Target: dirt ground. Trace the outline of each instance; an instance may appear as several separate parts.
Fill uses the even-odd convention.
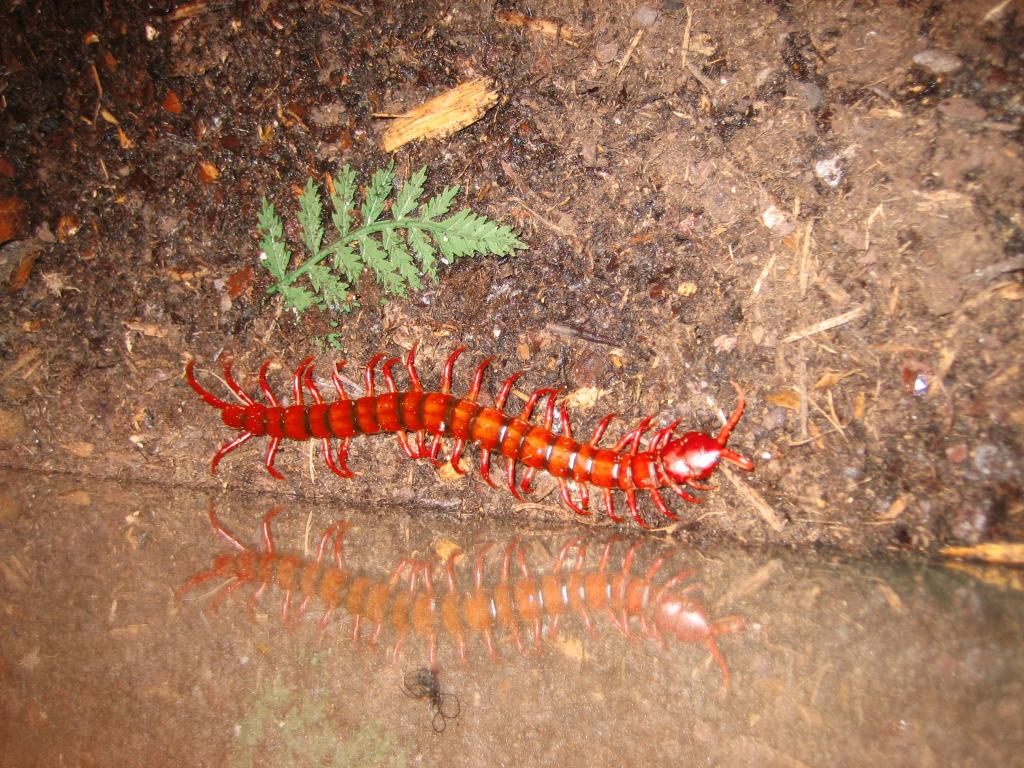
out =
[[[1010,764],[1021,752],[1020,571],[998,571],[1004,589],[927,563],[942,545],[1024,541],[1022,397],[1024,2],[556,2],[526,6],[405,2],[66,2],[6,0],[0,10],[0,707],[0,765],[622,765],[624,744],[637,764],[856,765]],[[495,357],[481,395],[489,403],[505,376],[522,369],[510,410],[539,386],[567,394],[576,435],[589,435],[607,412],[619,414],[603,444],[611,445],[644,416],[716,433],[743,388],[748,406],[728,445],[755,462],[755,472],[719,469],[700,506],[669,499],[681,521],[667,524],[644,493],[639,510],[658,532],[569,512],[544,474],[524,503],[479,478],[407,460],[392,437],[358,438],[351,447],[352,480],[333,477],[315,452],[286,444],[277,459],[283,482],[264,471],[261,438],[226,457],[213,477],[209,460],[231,435],[182,375],[190,359],[205,387],[230,398],[218,377],[227,359],[248,391],[264,359],[279,395],[300,359],[315,354],[322,387],[332,361],[346,357],[350,393],[363,391],[357,366],[381,351],[396,357],[416,343],[423,384],[436,389],[447,355],[463,344],[454,391],[466,393],[474,364]],[[559,575],[553,554],[586,544],[591,572],[607,546],[616,572],[646,575],[660,592],[685,570],[711,621],[720,621],[732,685],[701,640],[655,643],[625,637],[620,616],[595,611],[596,634],[568,615],[558,644],[547,621],[543,655],[516,655],[508,633],[495,639],[506,661],[491,664],[477,632],[466,667],[451,663],[453,638],[446,635],[441,689],[463,703],[442,737],[433,734],[430,702],[402,696],[403,674],[426,662],[423,643],[410,643],[404,668],[352,647],[341,619],[317,645],[314,610],[304,626],[282,627],[280,594],[215,610],[215,583],[174,600],[177,588],[229,547],[207,521],[209,503],[244,543],[257,541],[259,520],[275,503],[285,507],[275,533],[282,549],[310,558],[317,533],[343,517],[351,522],[352,565],[380,585],[403,558],[496,544],[480,572],[492,592],[504,542],[522,541],[534,573]],[[366,273],[352,285],[353,312],[288,311],[261,265],[257,214],[266,195],[298,242],[297,199],[304,183],[351,165],[364,181],[393,159],[398,181],[429,165],[427,195],[460,184],[459,204],[512,227],[529,249],[443,265],[438,283],[392,298]],[[393,115],[481,75],[493,78],[500,97],[482,119],[448,138],[416,142],[385,155],[379,142]],[[473,557],[461,557],[451,594],[472,588]]]
[[[327,503],[339,499],[380,509],[402,503],[451,516],[577,522],[548,484],[525,505],[474,478],[440,479],[427,463],[406,461],[392,439],[360,439],[352,448],[353,481],[340,481],[292,446],[277,459],[288,480],[269,478],[253,446],[230,455],[211,478],[208,460],[229,435],[182,379],[183,364],[194,356],[206,385],[227,395],[213,376],[229,356],[246,388],[266,357],[288,368],[314,352],[322,370],[340,356],[359,364],[380,350],[397,355],[420,340],[420,373],[432,387],[450,350],[465,344],[473,361],[495,355],[484,398],[514,369],[526,371],[519,385],[598,395],[572,409],[576,431],[586,435],[606,412],[618,413],[610,443],[646,413],[712,432],[736,402],[730,380],[744,388],[749,405],[730,445],[756,461],[755,473],[721,472],[701,508],[675,500],[675,535],[761,545],[928,552],[943,544],[1022,539],[1022,425],[1022,120],[1024,11],[1020,3],[552,3],[514,9],[561,23],[561,38],[500,21],[493,4],[208,2],[75,4],[9,0],[0,25],[0,228],[4,239],[0,390],[0,462],[9,467],[207,488],[252,489]],[[348,314],[285,312],[258,260],[257,211],[264,194],[293,222],[300,185],[349,163],[366,178],[389,159],[377,148],[386,117],[480,74],[495,78],[502,98],[481,120],[452,137],[407,145],[393,155],[400,180],[427,164],[431,194],[450,182],[462,185],[461,204],[514,227],[529,249],[507,257],[467,258],[441,270],[440,282],[403,298],[386,297],[368,276],[352,289],[358,308]],[[457,392],[468,386],[470,362],[456,368]],[[645,498],[640,507],[652,522],[664,522]],[[273,370],[275,387],[286,392],[286,372]]]

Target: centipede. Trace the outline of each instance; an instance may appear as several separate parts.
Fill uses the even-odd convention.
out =
[[[744,392],[734,381],[738,404],[716,435],[694,431],[675,436],[680,419],[654,432],[642,450],[641,442],[656,418],[648,415],[619,438],[610,449],[598,446],[615,414],[605,415],[586,443],[575,441],[564,400],[557,403],[561,434],[553,429],[559,389],[538,388],[531,394],[518,414],[505,413],[507,399],[522,372],[516,372],[503,381],[490,407],[477,402],[486,370],[494,358],[488,357],[478,364],[465,397],[451,394],[454,364],[467,347],[456,347],[443,367],[439,391],[425,391],[415,366],[415,343],[404,360],[409,384],[400,391],[393,370],[402,358],[376,354],[363,368],[364,397],[349,398],[340,375],[344,361],[337,363],[331,375],[338,399],[328,403],[315,383],[313,357],[302,360],[292,375],[292,405],[281,404],[267,380],[270,361],[263,362],[258,374],[258,385],[267,403],[257,402],[232,376],[230,361],[224,365],[224,381],[241,403],[227,403],[203,387],[195,378],[194,361],[189,361],[184,372],[191,387],[206,403],[220,410],[223,424],[241,433],[222,446],[211,459],[211,472],[215,473],[221,459],[255,437],[269,437],[263,465],[274,478],[284,479],[273,464],[283,440],[321,441],[324,462],[334,474],[346,478],[354,476],[347,463],[351,441],[355,436],[394,432],[405,456],[413,460],[426,459],[439,466],[443,439],[453,440],[448,461],[457,473],[465,474],[459,463],[467,444],[479,449],[481,477],[494,488],[490,458],[497,453],[506,458],[505,475],[508,488],[517,501],[531,491],[535,473],[542,470],[557,480],[564,505],[579,515],[591,515],[589,487],[600,488],[607,517],[620,524],[625,519],[616,513],[613,491],[623,492],[632,519],[643,528],[652,527],[638,510],[637,493],[647,492],[659,514],[672,521],[681,519],[666,503],[659,490],[667,489],[689,503],[702,501],[688,490],[709,491],[713,487],[705,484],[722,461],[752,472],[753,461],[725,446],[745,410]],[[380,370],[387,390],[378,394],[375,387],[375,367],[384,360]],[[545,403],[540,424],[530,421],[542,399]],[[517,479],[519,465],[526,467]]]
[[[656,578],[672,552],[657,556],[641,576],[632,571],[641,540],[630,544],[618,569],[611,564],[619,537],[613,537],[600,545],[596,564],[588,567],[587,546],[580,538],[571,539],[557,552],[549,568],[531,569],[518,537],[499,549],[497,576],[485,564],[496,542],[483,542],[476,549],[468,585],[456,572],[455,561],[462,553],[457,549],[443,559],[403,558],[384,579],[349,567],[344,560],[344,539],[350,525],[340,520],[325,529],[313,559],[276,550],[271,524],[282,508],[273,508],[262,518],[262,550],[245,544],[222,524],[211,505],[208,513],[211,525],[235,550],[217,555],[209,568],[190,577],[175,593],[176,599],[214,578],[224,583],[213,599],[215,608],[244,586],[253,589],[246,605],[251,616],[268,587],[283,593],[281,622],[294,626],[312,602],[323,606],[318,628],[322,636],[339,612],[352,617],[351,642],[377,649],[385,632],[395,636],[388,652],[397,664],[411,635],[425,645],[430,669],[437,669],[439,650],[447,646],[464,662],[473,645],[482,646],[491,659],[498,660],[502,644],[514,646],[523,655],[538,653],[557,639],[561,623],[571,615],[578,617],[588,635],[596,634],[600,622],[608,622],[627,638],[646,638],[664,647],[666,638],[681,644],[705,645],[721,672],[723,689],[729,687],[730,671],[716,638],[742,630],[743,622],[738,615],[712,620],[701,597],[705,585],[690,580],[697,571],[685,567],[664,581]]]

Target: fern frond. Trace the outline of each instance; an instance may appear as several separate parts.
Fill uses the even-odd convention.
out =
[[[265,198],[259,216],[261,261],[276,281],[267,291],[282,293],[287,306],[299,313],[311,306],[347,310],[352,306],[348,290],[368,267],[379,284],[390,294],[405,296],[409,289],[421,289],[424,275],[437,282],[438,252],[446,262],[476,254],[505,255],[526,247],[509,228],[467,209],[448,215],[460,187],[451,185],[421,205],[427,177],[426,166],[414,173],[398,190],[391,207],[391,218],[384,217],[395,183],[394,162],[374,173],[364,192],[359,212],[359,226],[354,228],[354,205],[359,186],[357,174],[347,164],[340,169],[336,182],[328,178],[332,211],[330,215],[339,239],[324,245],[323,204],[319,190],[311,178],[303,189],[298,217],[308,257],[289,272],[292,256],[284,239],[282,220]],[[294,284],[305,277],[313,291]]]

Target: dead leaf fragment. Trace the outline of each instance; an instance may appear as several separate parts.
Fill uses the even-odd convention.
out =
[[[125,321],[124,326],[127,330],[137,332],[152,338],[165,338],[168,333],[167,328],[156,323],[139,321]]]
[[[227,293],[232,299],[236,299],[241,295],[249,291],[254,281],[254,270],[252,265],[248,265],[228,276],[225,286]]]
[[[12,292],[20,290],[27,282],[31,274],[34,264],[41,253],[41,249],[35,248],[23,255],[16,269],[11,277],[9,285]]]
[[[585,411],[593,408],[599,399],[608,394],[610,390],[592,386],[577,389],[566,396],[565,403],[568,408]]]
[[[202,161],[198,163],[198,174],[199,178],[202,183],[215,183],[220,177],[220,171],[216,166],[208,162]]]
[[[70,506],[83,507],[89,506],[92,502],[89,493],[83,490],[77,490],[58,496],[57,500]]]
[[[833,387],[844,379],[851,376],[858,374],[860,370],[852,370],[844,372],[828,372],[821,376],[814,386],[814,389],[828,389]]]
[[[24,201],[16,197],[2,197],[0,201],[0,244],[19,237],[25,230],[25,213],[26,205]]]
[[[71,454],[79,458],[87,458],[93,455],[95,448],[94,444],[84,441],[76,441],[62,444],[62,448]]]
[[[56,238],[58,242],[65,242],[75,235],[79,230],[81,225],[77,217],[71,213],[67,215],[62,215],[58,220],[56,230]]]
[[[572,29],[557,21],[546,19],[532,18],[515,11],[497,11],[494,18],[500,23],[511,26],[521,26],[530,30],[561,41],[575,47]]]
[[[764,398],[774,405],[793,411],[799,411],[801,406],[801,399],[799,393],[790,389],[767,394]]]
[[[164,110],[172,114],[181,114],[182,110],[182,106],[179,98],[173,90],[169,90],[161,105]]]

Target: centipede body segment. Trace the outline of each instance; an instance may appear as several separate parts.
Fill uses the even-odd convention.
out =
[[[321,440],[324,462],[337,476],[352,477],[346,461],[353,437],[384,432],[395,433],[405,455],[412,459],[427,459],[437,465],[444,438],[452,441],[449,463],[461,474],[460,460],[467,445],[475,445],[479,451],[481,476],[494,487],[489,464],[494,453],[506,457],[505,476],[508,488],[517,500],[530,490],[535,473],[544,470],[557,480],[564,504],[578,514],[589,515],[589,486],[600,489],[608,516],[619,523],[612,492],[622,491],[633,519],[642,527],[650,527],[637,508],[637,492],[647,492],[661,516],[678,520],[659,491],[666,488],[688,502],[700,502],[688,489],[710,490],[704,483],[723,460],[749,472],[755,468],[751,460],[725,446],[743,413],[746,398],[735,383],[739,402],[717,435],[693,431],[675,436],[678,420],[655,432],[642,451],[641,440],[652,427],[654,416],[644,418],[608,449],[599,444],[614,414],[602,418],[587,443],[575,440],[564,402],[556,403],[558,390],[543,387],[534,391],[518,414],[505,413],[506,402],[521,371],[505,379],[490,407],[477,402],[490,357],[482,361],[476,369],[465,397],[452,395],[453,368],[464,347],[454,350],[442,370],[440,391],[424,391],[415,364],[415,344],[404,362],[408,380],[407,389],[399,389],[392,370],[402,359],[386,359],[380,368],[387,392],[378,393],[375,388],[375,368],[386,357],[379,353],[364,368],[365,396],[350,399],[339,375],[341,362],[331,374],[338,399],[327,403],[314,380],[312,358],[303,359],[292,376],[292,405],[281,405],[267,380],[269,361],[260,368],[257,383],[267,403],[259,403],[234,380],[229,364],[224,367],[225,382],[241,403],[226,403],[200,385],[195,377],[193,361],[184,370],[189,384],[206,403],[220,410],[223,423],[240,433],[214,454],[211,470],[228,454],[254,437],[269,437],[264,463],[271,476],[283,478],[273,463],[283,440]],[[540,424],[530,422],[534,412],[544,402]],[[554,432],[556,406],[563,433]],[[336,452],[331,441],[340,441]],[[519,464],[525,468],[517,478]]]

